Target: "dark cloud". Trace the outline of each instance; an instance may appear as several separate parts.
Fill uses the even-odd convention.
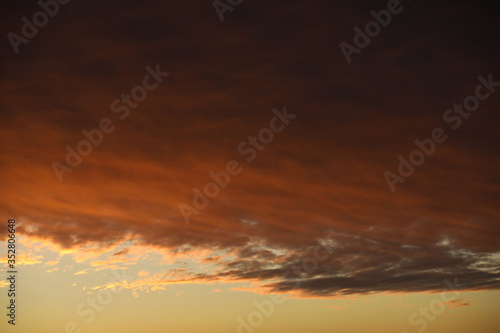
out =
[[[237,259],[217,261],[221,268],[221,273],[196,275],[182,278],[181,281],[251,281],[257,284],[260,291],[279,293],[290,293],[303,297],[327,297],[357,294],[368,294],[380,292],[437,292],[463,290],[479,290],[498,289],[500,285],[500,273],[498,269],[498,258],[493,258],[487,253],[474,252],[448,245],[438,244],[432,247],[414,246],[399,242],[389,242],[357,237],[335,237],[333,233],[331,240],[335,239],[334,246],[319,245],[282,250],[282,254],[269,256],[250,256],[248,247],[243,251],[236,251]],[[258,253],[263,245],[253,247]]]
[[[130,250],[129,248],[125,248],[127,249],[123,249],[114,253],[113,252],[113,256],[119,256],[128,254]]]
[[[463,307],[471,305],[471,303],[463,299],[455,299],[457,300],[452,300],[445,303],[444,304],[449,307],[452,308]]]

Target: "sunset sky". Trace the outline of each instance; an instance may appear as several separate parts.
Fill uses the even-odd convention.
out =
[[[9,325],[5,310],[1,311],[0,332],[43,333],[165,333],[359,333],[498,333],[500,329],[500,130],[500,33],[498,15],[489,4],[400,0],[380,1],[220,1],[216,10],[212,1],[73,1],[63,4],[48,0],[50,13],[29,39],[30,28],[22,28],[43,10],[39,2],[5,0],[0,6],[2,34],[0,70],[0,219],[3,224],[0,246],[0,308],[8,307],[7,220],[16,219],[17,270],[16,325]],[[356,36],[381,10],[398,11],[363,44]],[[345,42],[358,50],[345,57]],[[25,41],[13,44],[13,33]]]

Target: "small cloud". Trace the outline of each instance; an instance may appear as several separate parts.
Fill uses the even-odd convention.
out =
[[[54,266],[58,264],[60,262],[57,260],[53,260],[45,262],[45,265],[50,266]]]
[[[453,300],[443,303],[442,304],[449,308],[455,308],[468,306],[474,304],[469,302],[463,299],[455,299],[457,300]]]
[[[248,225],[254,226],[258,224],[259,224],[259,222],[254,220],[244,219],[240,219],[241,222]]]
[[[20,256],[18,259],[17,265],[33,265],[43,263],[44,256],[42,255],[36,255],[28,254],[25,256]]]
[[[451,237],[444,235],[441,239],[437,244],[437,246],[444,247],[449,247],[452,243]]]
[[[38,230],[38,226],[33,224],[31,224],[26,227],[26,231],[29,233],[36,233]]]
[[[117,256],[124,255],[128,254],[130,250],[128,249],[130,248],[126,248],[114,253],[113,256]]]
[[[87,274],[87,272],[83,270],[81,271],[77,271],[79,272],[74,273],[74,275],[78,275]]]
[[[137,275],[141,277],[146,276],[150,275],[148,274],[150,273],[144,270],[142,270],[138,272]]]

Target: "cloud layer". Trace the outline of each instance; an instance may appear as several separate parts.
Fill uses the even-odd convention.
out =
[[[299,1],[254,2],[241,4],[222,24],[208,1],[170,4],[154,0],[143,6],[125,0],[102,3],[70,3],[16,55],[8,52],[0,64],[2,98],[0,211],[5,218],[16,217],[22,224],[19,230],[69,248],[90,243],[110,244],[132,238],[142,244],[170,249],[175,253],[196,249],[233,253],[233,260],[214,259],[221,271],[175,278],[188,281],[254,281],[259,287],[272,292],[294,292],[306,296],[325,296],[379,292],[441,291],[444,280],[456,278],[469,289],[497,289],[499,285],[498,252],[500,181],[498,177],[498,109],[500,98],[497,91],[454,132],[442,119],[443,112],[474,92],[478,76],[491,74],[500,82],[495,20],[487,8],[457,5],[404,3],[405,10],[348,65],[337,45],[343,41],[352,42],[354,26],[364,26],[375,4],[320,1],[314,9]],[[428,138],[435,127],[445,128],[449,138],[392,194],[382,174],[387,170],[395,172],[399,155],[407,156],[415,147],[413,140]],[[82,130],[96,128],[102,118],[110,118],[116,127],[73,172],[64,174],[64,182],[58,182],[51,165],[53,161],[64,162],[66,145],[74,148],[83,137]],[[201,189],[211,179],[208,173],[223,170],[230,159],[239,161],[243,170],[187,225],[177,207],[182,203],[192,205],[193,188]],[[249,163],[238,152],[238,145],[270,123],[273,109],[285,106],[298,117]],[[109,108],[112,102],[142,82],[146,67],[158,65],[172,74],[123,120]],[[309,258],[319,239],[336,243],[335,251],[313,271],[285,277],[285,272]],[[13,8],[2,25],[5,31],[20,30],[21,18],[35,8]]]

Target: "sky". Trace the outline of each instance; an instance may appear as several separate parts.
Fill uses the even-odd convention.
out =
[[[0,220],[3,224],[0,245],[0,307],[9,306],[8,219],[16,219],[16,318],[14,326],[3,309],[0,332],[42,333],[175,332],[300,333],[304,332],[497,333],[500,327],[500,199],[498,111],[500,104],[499,22],[491,4],[417,1],[214,1],[20,1],[6,0],[0,6],[2,41],[0,45]]]

